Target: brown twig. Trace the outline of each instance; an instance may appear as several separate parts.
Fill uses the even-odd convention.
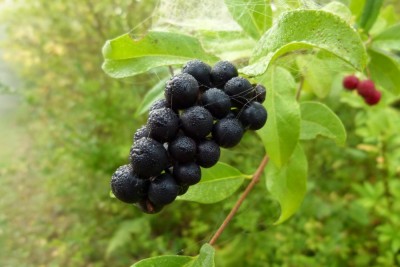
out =
[[[212,237],[209,243],[210,245],[214,245],[217,240],[219,237],[223,232],[236,213],[247,196],[253,188],[259,181],[262,173],[269,160],[269,156],[265,155],[256,171],[253,176],[253,177],[251,181],[248,185],[245,190],[236,203],[219,228]]]

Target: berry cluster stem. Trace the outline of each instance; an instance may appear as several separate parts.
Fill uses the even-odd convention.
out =
[[[209,242],[210,245],[214,245],[229,223],[235,215],[246,198],[247,196],[258,182],[259,182],[261,175],[269,160],[269,159],[268,155],[265,155],[258,167],[252,178],[251,182],[248,185],[232,209],[218,229],[212,237]]]

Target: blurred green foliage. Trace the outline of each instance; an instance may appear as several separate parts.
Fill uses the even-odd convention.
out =
[[[36,0],[32,1],[17,1],[2,11],[0,18],[7,30],[7,39],[2,44],[6,59],[12,64],[25,84],[19,92],[25,98],[19,121],[25,131],[24,137],[25,149],[5,167],[1,169],[0,266],[128,266],[139,259],[164,254],[195,255],[203,243],[207,242],[233,205],[239,193],[223,202],[211,205],[182,202],[175,203],[156,216],[144,215],[135,208],[121,203],[109,197],[109,178],[116,167],[125,163],[134,130],[144,123],[145,116],[135,117],[135,113],[146,91],[167,75],[164,69],[123,80],[110,79],[100,69],[102,59],[100,49],[105,40],[131,30],[144,31],[151,21],[149,17],[154,5],[153,1],[116,0],[111,2],[88,0],[56,1]],[[337,147],[334,142],[321,139],[306,144],[310,173],[306,198],[300,211],[288,222],[276,227],[270,226],[279,216],[279,207],[265,191],[265,180],[251,193],[231,225],[226,230],[216,246],[216,266],[400,266],[400,189],[399,168],[400,162],[399,111],[389,107],[378,112],[366,109],[358,104],[337,103],[338,94],[333,94],[326,99],[343,121],[348,131],[348,141],[346,147]],[[223,151],[223,161],[228,162],[245,173],[252,173],[261,159],[263,150],[256,135],[250,132],[236,149]]]

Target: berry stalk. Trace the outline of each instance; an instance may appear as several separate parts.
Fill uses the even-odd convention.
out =
[[[251,181],[246,188],[234,206],[221,225],[215,233],[210,240],[209,245],[213,246],[233,218],[248,195],[254,187],[259,181],[262,173],[264,169],[268,163],[269,159],[268,155],[265,155],[256,171],[253,176]]]

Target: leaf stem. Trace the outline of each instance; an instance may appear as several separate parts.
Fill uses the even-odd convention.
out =
[[[253,188],[259,181],[262,173],[269,160],[269,158],[266,154],[260,163],[259,166],[254,174],[252,179],[232,209],[218,229],[215,233],[210,240],[209,244],[214,245],[218,239],[235,215],[247,196]]]

